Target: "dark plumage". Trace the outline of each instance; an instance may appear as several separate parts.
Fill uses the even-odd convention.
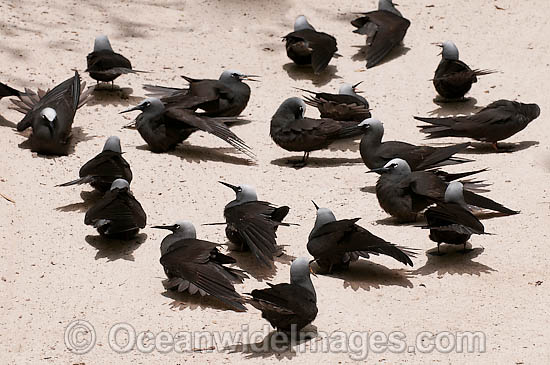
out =
[[[393,159],[382,168],[374,169],[370,171],[381,173],[376,185],[376,195],[381,207],[389,214],[402,222],[411,222],[416,220],[418,214],[434,202],[443,201],[448,182],[484,171],[486,170],[481,170],[452,175],[434,171],[411,171],[406,161],[399,159]],[[511,210],[492,200],[465,189],[464,196],[467,204],[511,215],[519,212]],[[474,182],[467,184],[471,190],[480,187]]]
[[[188,291],[192,295],[198,293],[203,296],[211,295],[238,311],[246,311],[246,307],[242,304],[244,300],[235,290],[233,283],[242,283],[244,279],[248,277],[245,272],[223,265],[236,263],[235,259],[219,252],[217,244],[207,241],[196,239],[196,232],[192,222],[182,221],[170,226],[155,226],[151,228],[167,229],[174,232],[164,238],[161,244],[161,256],[160,261],[168,278],[162,283],[166,289],[182,292]]]
[[[294,26],[294,31],[283,37],[286,42],[286,47],[287,55],[292,61],[298,65],[310,65],[316,75],[325,70],[332,58],[337,56],[337,43],[334,37],[325,33],[316,31],[308,22],[304,15],[297,17]]]
[[[122,156],[120,140],[117,136],[110,136],[106,142],[102,151],[92,159],[84,164],[79,171],[80,178],[57,186],[71,186],[71,185],[88,183],[95,188],[103,192],[109,190],[114,180],[121,178],[130,183],[132,179],[132,173],[129,164]]]
[[[228,203],[224,210],[224,215],[227,224],[226,231],[227,238],[242,250],[249,249],[261,264],[270,267],[273,265],[274,256],[281,254],[281,249],[276,242],[276,231],[279,225],[287,225],[282,222],[289,211],[289,207],[285,206],[277,207],[268,202],[258,200],[255,190],[252,186],[246,185],[235,186],[224,182],[219,182],[234,190],[236,194],[236,199]]]
[[[454,43],[449,40],[441,44],[442,50],[442,58],[435,72],[433,83],[436,90],[443,98],[452,100],[461,99],[471,88],[472,84],[477,82],[477,76],[487,75],[496,72],[489,70],[473,70],[463,62],[459,60],[459,53],[457,48]]]
[[[304,118],[306,105],[302,99],[295,97],[286,100],[282,103],[271,119],[270,136],[277,145],[288,151],[299,151],[304,152],[304,157],[298,164],[305,165],[310,152],[316,150],[324,149],[337,140],[355,138],[363,133],[362,128],[354,121],[338,121],[326,118],[322,119],[318,119]]]
[[[355,89],[360,83],[354,85],[348,84],[342,85],[338,94],[334,94],[321,92],[316,92],[304,89],[298,89],[311,94],[304,97],[305,103],[318,109],[322,118],[327,118],[342,121],[361,121],[371,116],[369,109],[369,105],[366,99],[356,93]]]
[[[414,117],[416,119],[430,124],[418,126],[422,133],[426,133],[428,139],[447,137],[468,137],[479,141],[492,143],[495,149],[498,149],[497,142],[508,138],[522,130],[533,120],[537,118],[540,114],[540,107],[536,104],[526,104],[514,101],[504,100],[499,100],[490,104],[473,115],[436,118]]]
[[[194,132],[201,130],[212,134],[228,143],[241,152],[253,158],[256,157],[249,147],[237,136],[222,123],[212,118],[198,115],[191,110],[178,107],[166,107],[159,98],[147,98],[143,102],[136,106],[125,110],[120,113],[124,113],[136,110],[141,110],[142,112],[135,120],[135,124],[139,133],[149,146],[152,152],[165,152],[174,149],[177,145],[185,140]]]
[[[131,63],[127,58],[120,54],[114,52],[107,36],[97,36],[94,43],[94,51],[87,55],[87,69],[84,71],[89,73],[90,77],[99,82],[111,82],[123,74],[142,72],[144,71],[133,70]]]
[[[17,130],[22,131],[32,126],[32,132],[29,138],[32,151],[44,154],[61,155],[67,155],[69,150],[72,125],[77,109],[86,103],[89,93],[93,90],[90,88],[84,92],[85,82],[81,84],[79,74],[75,70],[75,75],[47,92],[39,89],[37,93],[25,88],[25,94],[18,94],[19,100],[12,100],[18,111],[26,115],[17,125]]]
[[[175,107],[189,109],[194,111],[203,110],[198,114],[210,117],[235,117],[241,114],[248,104],[251,92],[250,88],[243,80],[255,81],[255,75],[247,75],[235,70],[226,70],[220,75],[219,80],[203,79],[194,79],[186,76],[182,76],[189,84],[188,89],[171,88],[162,86],[150,85],[144,85],[144,89],[148,91],[148,96],[160,98],[163,103],[168,107]]]
[[[290,284],[284,283],[274,285],[269,283],[269,288],[253,290],[250,294],[253,297],[246,301],[262,312],[262,317],[266,319],[271,325],[279,331],[290,333],[296,333],[315,319],[318,311],[316,293],[310,278],[310,262],[305,258],[298,258],[292,264],[290,270]]]
[[[462,183],[455,181],[449,184],[445,193],[444,202],[437,202],[436,205],[427,209],[424,214],[428,224],[422,228],[430,229],[430,239],[437,243],[438,254],[440,254],[439,247],[441,243],[459,245],[463,244],[465,249],[466,243],[470,238],[472,234],[484,234],[484,226],[469,210],[464,200]]]
[[[388,141],[382,142],[384,131],[383,123],[377,119],[373,118],[369,118],[359,124],[364,130],[364,134],[361,140],[360,147],[360,151],[362,159],[366,166],[371,169],[380,168],[394,158],[399,158],[405,160],[409,165],[413,171],[429,169],[442,166],[467,162],[472,160],[452,156],[466,149],[470,144],[466,143],[442,147],[418,146],[403,142],[397,141]]]
[[[102,236],[126,240],[133,238],[138,233],[140,228],[144,228],[146,224],[146,215],[142,207],[130,191],[128,182],[123,179],[118,179],[113,182],[110,190],[94,205],[86,212],[84,223],[95,227]]]
[[[413,266],[410,256],[414,258],[414,254],[410,249],[394,245],[374,235],[355,223],[361,218],[337,220],[331,210],[326,208],[319,208],[314,204],[317,209],[317,214],[315,224],[309,236],[307,247],[308,250],[323,271],[327,273],[332,273],[333,269],[339,270],[343,269],[347,269],[350,263],[356,261],[361,257],[369,259],[371,254],[376,255],[383,254],[392,257],[403,264]]]
[[[365,13],[361,13],[363,16],[352,21],[351,24],[358,29],[353,32],[367,36],[366,43],[366,52],[367,68],[374,67],[383,60],[386,55],[404,39],[407,30],[410,25],[410,21],[402,17],[401,13],[395,9],[394,5],[391,0],[379,0],[379,10],[369,12]]]

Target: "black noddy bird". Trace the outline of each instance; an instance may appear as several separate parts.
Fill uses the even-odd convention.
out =
[[[376,184],[376,195],[382,209],[401,222],[413,222],[417,219],[417,215],[431,204],[440,201],[444,201],[444,195],[449,182],[484,171],[486,169],[454,174],[442,174],[432,170],[428,171],[412,171],[406,161],[396,158],[388,162],[384,167],[370,170],[369,172],[376,172],[381,174]],[[520,213],[509,209],[490,199],[466,189],[464,195],[467,204],[481,208],[488,209],[509,215]],[[472,190],[479,186],[477,182],[471,182],[467,185]]]
[[[236,263],[235,258],[222,254],[218,249],[218,244],[196,238],[196,231],[194,225],[188,221],[179,221],[172,225],[164,226],[153,226],[152,228],[169,230],[173,232],[163,239],[160,246],[161,254],[160,262],[168,279],[163,281],[164,289],[182,292],[188,291],[192,296],[198,292],[201,296],[210,295],[223,302],[239,312],[248,310],[243,304],[244,300],[235,290],[233,283],[242,283],[244,279],[248,277],[244,271],[228,267],[223,265]]]
[[[236,245],[238,249],[245,250],[250,250],[261,264],[272,268],[274,257],[280,254],[282,250],[277,244],[276,239],[276,231],[279,225],[289,225],[282,222],[290,210],[288,206],[276,207],[268,202],[258,200],[254,187],[245,184],[237,186],[224,182],[220,181],[220,183],[232,189],[236,193],[236,198],[225,206],[224,211],[224,215],[227,225],[225,230],[227,238]]]
[[[465,143],[443,147],[419,146],[399,141],[388,141],[382,142],[384,131],[383,123],[379,120],[375,118],[367,118],[358,125],[364,129],[364,134],[360,143],[360,153],[363,161],[368,168],[373,169],[382,167],[391,160],[395,158],[400,158],[406,161],[413,171],[428,169],[467,162],[471,162],[472,160],[452,156],[468,148],[471,143]]]
[[[498,150],[497,142],[508,138],[526,128],[529,123],[540,115],[540,107],[536,104],[525,104],[520,102],[505,100],[498,100],[490,104],[475,114],[467,116],[456,116],[437,118],[415,117],[415,119],[430,124],[418,126],[421,132],[428,134],[427,139],[441,138],[446,137],[467,137],[479,141],[491,143],[494,149]]]
[[[106,35],[100,35],[95,38],[93,51],[87,55],[87,69],[84,71],[89,73],[90,77],[98,82],[111,82],[114,88],[114,80],[123,74],[136,73],[145,71],[133,70],[131,63],[127,58],[120,54],[113,51],[109,40]]]
[[[244,74],[236,70],[224,70],[218,80],[206,79],[194,79],[186,76],[182,76],[189,84],[188,89],[182,89],[151,85],[144,85],[144,89],[149,92],[148,96],[160,98],[166,106],[175,106],[188,109],[195,111],[198,109],[203,110],[199,114],[210,117],[235,117],[241,114],[247,105],[251,94],[251,89],[244,81],[255,81],[258,76]]]
[[[17,90],[5,84],[0,82],[0,99],[4,98],[2,97],[14,96],[18,96],[22,93]]]
[[[301,257],[295,260],[291,265],[290,270],[290,283],[272,284],[268,283],[269,287],[265,289],[257,289],[250,292],[251,298],[246,301],[262,312],[262,318],[266,319],[276,330],[288,333],[296,333],[309,324],[316,318],[318,312],[316,292],[310,277],[311,271],[310,262],[307,258]]]
[[[336,270],[344,270],[348,269],[350,263],[356,261],[361,257],[369,259],[371,255],[387,255],[406,265],[414,266],[410,258],[416,256],[410,249],[392,244],[378,237],[356,223],[360,218],[336,220],[336,218],[331,210],[327,208],[319,208],[315,202],[313,203],[317,211],[314,226],[309,236],[307,246],[308,252],[312,255],[322,271],[329,274]]]
[[[127,181],[123,179],[116,179],[112,184],[110,190],[94,205],[86,212],[84,223],[95,227],[102,236],[119,239],[128,240],[136,236],[140,229],[144,228],[146,224],[146,214],[141,205],[135,198],[131,192]]]
[[[334,57],[340,57],[337,53],[337,43],[334,37],[326,33],[316,31],[314,27],[308,22],[305,16],[301,15],[296,18],[294,25],[294,31],[283,37],[283,40],[286,41],[286,49],[287,55],[296,65],[311,65],[315,74],[319,74],[326,69],[330,61]]]
[[[270,132],[270,136],[277,145],[288,151],[297,151],[304,152],[304,157],[296,164],[303,166],[306,164],[310,152],[326,148],[331,144],[338,140],[355,138],[363,133],[362,127],[359,127],[356,121],[338,121],[326,118],[320,119],[304,118],[306,104],[302,99],[295,97],[284,100],[271,119]]]
[[[321,118],[328,118],[341,121],[350,121],[348,120],[361,121],[371,116],[368,101],[356,92],[356,88],[361,82],[353,85],[345,83],[340,88],[338,94],[334,94],[322,92],[316,92],[305,89],[297,88],[300,90],[312,94],[304,96],[305,103],[318,109],[320,113]]]
[[[93,187],[100,191],[105,192],[109,190],[114,180],[121,178],[131,184],[132,178],[132,173],[128,162],[123,158],[121,148],[119,136],[110,136],[107,140],[103,148],[102,152],[97,155],[82,166],[79,172],[79,179],[58,185],[56,186],[63,187],[79,184],[77,185],[88,183]]]
[[[441,243],[457,245],[464,245],[464,252],[466,252],[466,243],[470,238],[472,234],[485,234],[484,227],[477,217],[470,211],[464,199],[463,192],[463,184],[458,181],[453,181],[448,186],[445,193],[443,202],[437,202],[435,206],[428,208],[424,214],[428,224],[422,227],[430,230],[429,238],[433,241],[437,243],[437,255],[441,255],[439,248]]]
[[[77,109],[86,103],[89,95],[93,88],[85,89],[85,82],[81,83],[79,74],[75,70],[75,75],[48,91],[44,91],[40,89],[36,93],[26,88],[24,94],[18,94],[19,100],[11,100],[16,106],[16,110],[26,115],[17,125],[17,130],[22,131],[32,126],[32,133],[29,138],[32,151],[44,154],[61,155],[68,155],[69,145],[72,129],[72,125]]]
[[[442,47],[442,58],[435,72],[433,83],[436,90],[444,99],[452,100],[463,99],[465,94],[471,89],[472,84],[477,82],[477,77],[497,72],[492,70],[484,70],[476,69],[472,70],[467,64],[459,60],[459,51],[455,44],[451,41],[446,41],[437,45]]]
[[[379,0],[379,6],[378,10],[360,14],[363,15],[350,23],[357,28],[353,32],[367,36],[366,43],[366,58],[367,62],[366,67],[370,68],[375,66],[382,61],[387,54],[403,40],[410,24],[409,20],[403,17],[401,13],[395,8],[395,4],[390,0]]]
[[[177,145],[185,140],[194,132],[201,130],[212,134],[228,143],[241,152],[255,159],[255,155],[245,142],[236,135],[226,126],[221,122],[209,117],[197,115],[194,111],[178,107],[166,107],[160,99],[149,97],[136,106],[129,108],[119,113],[124,113],[139,110],[143,112],[135,118],[135,124],[139,133],[149,146],[152,152],[160,153],[174,149]]]

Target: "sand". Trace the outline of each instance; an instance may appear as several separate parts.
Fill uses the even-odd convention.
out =
[[[19,145],[27,139],[12,128],[22,116],[9,108],[9,99],[0,100],[0,133],[2,141],[0,192],[14,202],[0,198],[1,319],[0,358],[2,363],[137,364],[166,363],[274,363],[351,362],[357,349],[331,347],[331,353],[319,351],[319,344],[339,330],[351,335],[352,331],[391,333],[400,330],[411,346],[420,332],[483,331],[486,342],[484,353],[400,351],[364,354],[370,363],[545,363],[550,355],[550,333],[548,329],[550,205],[548,178],[550,171],[549,131],[545,114],[550,108],[545,86],[550,82],[548,59],[549,2],[540,0],[520,4],[513,0],[479,1],[409,0],[399,7],[412,22],[402,48],[392,60],[365,72],[364,61],[351,59],[365,39],[351,32],[352,13],[374,9],[376,1],[241,1],[123,1],[119,2],[5,1],[0,4],[2,45],[0,52],[0,80],[16,88],[50,88],[79,70],[90,84],[94,83],[84,71],[86,58],[97,34],[109,34],[113,48],[131,59],[135,68],[152,72],[118,78],[119,92],[102,92],[78,112],[74,123],[75,149],[69,156],[54,158],[39,157]],[[474,67],[500,70],[497,74],[481,77],[469,95],[476,100],[462,108],[473,110],[500,98],[539,103],[543,114],[525,130],[509,139],[518,151],[496,154],[481,145],[467,156],[477,161],[449,171],[491,167],[482,177],[493,183],[489,197],[521,211],[521,215],[483,220],[487,231],[495,234],[471,239],[474,253],[438,259],[424,253],[435,246],[428,238],[428,232],[412,226],[396,226],[380,208],[372,191],[377,177],[366,173],[355,144],[349,150],[313,152],[310,165],[298,171],[283,164],[288,157],[300,157],[277,147],[268,136],[270,117],[284,98],[301,95],[293,87],[334,91],[343,82],[361,82],[374,114],[385,123],[386,138],[425,144],[411,116],[454,112],[433,103],[435,92],[430,80],[439,60],[437,47],[430,43],[451,39],[459,46],[462,59]],[[196,223],[199,238],[225,243],[223,227],[199,225],[223,220],[223,207],[234,195],[216,181],[256,185],[260,198],[291,208],[287,221],[300,223],[299,227],[280,228],[279,241],[291,258],[307,254],[305,246],[315,215],[310,199],[332,209],[338,218],[362,217],[360,224],[391,242],[420,249],[412,270],[407,270],[391,259],[380,257],[354,265],[348,275],[312,278],[317,289],[319,313],[313,324],[321,336],[281,353],[255,353],[237,345],[257,342],[270,330],[255,308],[241,314],[226,309],[216,302],[165,293],[161,282],[164,276],[159,260],[159,245],[166,232],[148,228],[184,218]],[[181,86],[181,74],[199,78],[216,78],[225,67],[263,76],[260,83],[251,83],[252,96],[243,116],[253,121],[233,128],[258,154],[258,163],[250,165],[248,159],[213,136],[198,132],[171,154],[152,154],[136,131],[120,128],[134,116],[116,114],[143,99],[142,83]],[[74,179],[81,165],[98,153],[109,135],[120,135],[125,156],[134,171],[132,190],[148,214],[148,224],[135,244],[119,247],[104,243],[83,220],[92,193],[90,187],[55,188],[56,184]],[[224,331],[265,331],[235,342],[192,345],[182,353],[155,348],[148,354],[135,349],[117,354],[109,345],[108,331],[118,323],[129,323],[137,332]],[[290,31],[295,16],[304,13],[318,29],[337,36],[341,59],[333,60],[327,74],[314,78],[290,65],[280,38]],[[65,329],[75,320],[87,320],[96,330],[96,346],[83,355],[70,352],[65,343]],[[236,288],[241,293],[289,279],[288,257],[277,263],[277,272],[260,274]],[[246,270],[254,263],[244,255],[236,255]],[[76,343],[85,344],[90,333],[78,333]],[[318,112],[309,108],[306,115],[317,118]]]

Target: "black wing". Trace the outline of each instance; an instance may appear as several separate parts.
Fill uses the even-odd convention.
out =
[[[232,273],[225,267],[214,261],[212,254],[216,247],[215,243],[194,239],[184,239],[177,242],[173,243],[169,250],[161,257],[160,261],[167,273],[171,276],[179,277],[188,281],[201,290],[219,299],[239,311],[246,311],[246,307],[242,304],[243,300],[241,296],[235,291],[232,281],[235,280]]]
[[[336,254],[343,254],[349,252],[355,252],[364,257],[368,258],[370,254],[378,255],[383,254],[392,257],[403,264],[413,266],[410,256],[414,257],[414,253],[409,249],[397,246],[382,239],[374,235],[367,230],[355,224],[359,218],[334,221],[323,225],[310,239],[307,245],[308,251],[316,258],[327,255]]]
[[[137,227],[144,228],[146,224],[146,215],[140,203],[129,193],[127,189],[114,189],[105,193],[102,199],[99,201],[87,211],[84,222],[88,225],[94,225],[100,220],[108,220],[116,222],[117,230],[122,231],[134,229]]]
[[[367,35],[367,52],[366,56],[367,60],[367,69],[376,65],[396,46],[402,41],[410,25],[410,21],[404,18],[390,12],[381,10],[365,13],[363,17],[353,20],[352,25],[358,28],[353,32],[357,33]]]
[[[273,258],[275,254],[279,253],[280,249],[276,242],[276,230],[280,222],[271,218],[277,209],[268,202],[258,201],[254,201],[226,208],[224,214],[229,228],[234,231],[238,232],[252,252],[260,262],[267,266],[272,266]],[[277,214],[277,219],[281,217]]]
[[[228,143],[241,152],[255,159],[255,155],[245,142],[232,132],[226,125],[211,118],[197,115],[193,111],[178,107],[176,108],[168,108],[165,112],[165,116],[172,119],[178,120],[193,127],[214,135]]]

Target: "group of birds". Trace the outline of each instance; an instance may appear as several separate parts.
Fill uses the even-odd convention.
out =
[[[472,234],[486,234],[484,227],[472,209],[486,209],[509,215],[519,213],[480,194],[488,191],[486,182],[470,178],[486,169],[450,174],[441,170],[442,166],[466,163],[473,160],[455,156],[472,145],[468,142],[442,147],[419,146],[399,141],[383,141],[384,123],[372,116],[368,101],[357,92],[358,84],[343,84],[337,94],[300,89],[307,96],[286,98],[275,112],[270,122],[270,136],[276,144],[287,151],[304,153],[302,159],[290,162],[296,167],[307,165],[310,152],[327,148],[334,141],[360,138],[360,155],[369,171],[380,175],[376,184],[376,196],[383,210],[400,222],[415,222],[423,213],[430,239],[437,243],[437,255],[441,243],[465,246]],[[167,277],[163,284],[167,290],[214,296],[234,310],[245,311],[246,302],[262,311],[262,315],[279,331],[299,330],[314,320],[317,314],[317,296],[309,274],[315,265],[316,272],[328,274],[346,269],[361,257],[369,259],[371,255],[387,255],[406,265],[412,266],[416,250],[386,241],[357,224],[358,218],[338,220],[331,210],[313,203],[317,215],[306,246],[313,259],[300,257],[290,265],[290,283],[270,284],[268,288],[254,290],[246,296],[239,294],[234,287],[249,277],[245,271],[228,266],[237,263],[234,258],[221,252],[219,244],[198,239],[193,223],[184,220],[151,227],[171,231],[160,244],[160,260]],[[252,159],[256,155],[245,142],[229,129],[246,107],[252,90],[244,81],[254,81],[258,76],[244,74],[235,70],[224,70],[218,79],[195,79],[184,76],[188,88],[143,85],[149,96],[139,104],[120,112],[141,111],[128,128],[135,128],[154,153],[170,151],[198,130],[215,135]],[[119,136],[110,136],[100,153],[82,166],[78,179],[60,185],[88,184],[104,194],[86,213],[84,223],[94,227],[103,237],[130,240],[146,225],[147,215],[129,188],[133,178],[130,164],[123,158]],[[15,109],[26,115],[17,125],[18,132],[31,127],[30,144],[33,151],[43,154],[68,155],[72,124],[78,109],[91,97],[94,87],[86,88],[76,70],[74,76],[47,91],[26,89],[22,92],[0,83],[0,97],[14,96]],[[284,221],[290,208],[259,200],[254,186],[219,182],[235,192],[235,198],[224,207],[225,234],[236,250],[249,251],[259,266],[274,267],[274,260],[285,250],[277,242],[278,227],[295,225]],[[428,138],[463,137],[490,143],[498,150],[497,143],[522,130],[541,113],[537,105],[499,99],[472,115],[437,118],[414,117],[427,124],[418,127]],[[364,13],[352,22],[356,33],[367,35],[366,48],[367,69],[377,65],[402,41],[410,24],[395,7],[391,0],[379,0],[379,10]],[[285,36],[287,54],[296,64],[311,68],[315,74],[323,72],[333,57],[338,56],[335,38],[314,28],[304,16],[299,16],[294,25],[294,31]],[[442,58],[433,78],[433,85],[443,101],[461,101],[479,76],[494,72],[489,70],[473,70],[459,60],[457,46],[448,41],[441,44]],[[114,52],[106,35],[95,39],[93,52],[87,56],[87,73],[98,82],[112,82],[121,75],[136,72],[127,58]],[[305,117],[306,105],[318,108],[321,119]]]

